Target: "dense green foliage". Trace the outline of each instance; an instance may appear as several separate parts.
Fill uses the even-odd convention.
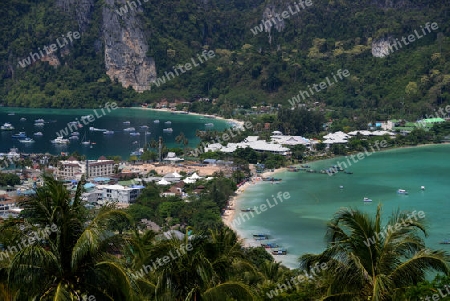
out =
[[[12,186],[20,184],[20,177],[15,174],[11,173],[0,173],[0,187],[9,186],[7,185]]]
[[[153,86],[152,91],[139,94],[112,81],[105,75],[104,54],[101,34],[103,1],[96,1],[90,15],[90,21],[79,40],[72,42],[69,55],[57,53],[62,65],[57,68],[52,67],[45,61],[21,69],[16,62],[39,48],[53,43],[58,36],[69,31],[79,30],[74,6],[65,11],[51,1],[7,0],[0,9],[2,13],[0,41],[0,63],[2,67],[0,95],[3,103],[10,106],[73,107],[97,106],[109,100],[119,101],[123,105],[166,99],[184,98],[190,100],[200,97],[219,98],[213,107],[207,103],[195,103],[190,110],[221,114],[231,116],[238,105],[246,109],[255,104],[272,103],[290,107],[288,100],[302,90],[321,82],[339,69],[348,69],[351,75],[301,102],[309,104],[318,102],[331,109],[331,118],[353,123],[355,115],[362,121],[406,116],[414,119],[450,102],[449,86],[450,82],[448,8],[443,0],[433,0],[423,4],[412,1],[393,1],[388,4],[384,1],[333,1],[317,0],[309,7],[285,20],[283,30],[279,32],[273,28],[270,33],[253,34],[250,29],[260,25],[262,14],[267,5],[253,0],[237,1],[167,1],[151,0],[143,3],[139,14],[150,45],[149,55],[155,59],[158,77],[175,65],[188,62],[205,48],[215,51],[217,57],[159,87]],[[380,38],[393,37],[400,38],[420,29],[427,22],[437,22],[438,29],[384,58],[374,58],[371,53],[371,42]],[[281,1],[274,4],[276,12],[286,11],[291,2]]]

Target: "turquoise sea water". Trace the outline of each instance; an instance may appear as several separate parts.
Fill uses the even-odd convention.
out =
[[[151,139],[158,140],[159,136],[163,137],[164,143],[170,147],[180,147],[175,141],[175,137],[183,132],[189,141],[189,147],[196,147],[200,140],[195,135],[196,130],[206,130],[205,123],[214,123],[213,129],[220,130],[230,127],[224,120],[206,118],[196,115],[170,114],[172,113],[136,108],[119,108],[108,113],[104,108],[105,115],[98,108],[96,113],[91,109],[41,109],[19,108],[0,108],[0,126],[9,121],[16,129],[12,131],[0,131],[0,152],[8,152],[10,148],[17,147],[22,153],[45,153],[58,154],[62,152],[71,153],[75,151],[86,156],[90,159],[95,159],[103,155],[120,155],[124,159],[128,159],[131,152],[144,145],[145,139],[149,143]],[[65,128],[70,121],[80,120],[82,116],[91,114],[95,116],[95,121],[78,129],[80,140],[72,140],[69,145],[54,145],[49,141],[56,138],[56,133]],[[11,135],[20,131],[26,132],[27,136],[32,138],[36,141],[31,144],[23,144],[12,138]],[[128,127],[134,127],[142,135],[133,137],[122,130]],[[88,131],[90,127],[115,131],[114,135],[105,135],[101,132]],[[93,147],[81,145],[81,140],[86,133],[86,139],[96,143]],[[36,127],[33,122],[37,119],[44,119],[46,124],[42,127]],[[163,128],[173,128],[172,134],[163,133]],[[32,135],[40,130],[44,135],[40,138]],[[147,130],[138,128],[142,125],[150,126]],[[144,131],[151,131],[150,135],[145,138]],[[156,119],[160,120],[159,124],[153,123]],[[171,121],[171,125],[166,125],[165,121]],[[122,123],[125,121],[130,121],[129,125]],[[13,111],[16,115],[7,115]],[[26,121],[19,120],[26,117]]]
[[[441,145],[399,149],[374,153],[347,168],[355,174],[350,175],[342,173],[332,176],[325,174],[313,174],[302,171],[277,173],[276,177],[284,179],[277,185],[264,182],[249,186],[240,196],[236,206],[236,218],[241,214],[240,209],[265,203],[268,197],[273,205],[272,196],[279,192],[289,192],[291,197],[279,204],[237,226],[238,233],[251,245],[260,245],[252,237],[252,233],[268,233],[271,237],[270,241],[288,249],[288,256],[275,256],[277,261],[281,261],[287,266],[293,268],[297,267],[297,260],[300,255],[307,253],[319,253],[325,249],[324,237],[327,223],[339,208],[348,207],[361,209],[373,215],[379,203],[383,204],[383,216],[388,217],[395,209],[424,211],[428,225],[429,235],[426,239],[427,246],[433,248],[450,249],[450,245],[440,245],[440,241],[450,237],[450,145]],[[316,171],[346,160],[341,157],[308,164]],[[396,193],[398,188],[407,190],[410,195],[400,195]],[[372,199],[373,203],[363,203],[364,196]],[[419,188],[423,185],[427,189],[423,191]],[[340,189],[341,184],[344,188]]]

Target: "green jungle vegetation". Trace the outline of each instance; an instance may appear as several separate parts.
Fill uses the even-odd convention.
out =
[[[63,64],[57,69],[42,61],[22,69],[17,62],[41,47],[53,43],[61,34],[78,28],[73,10],[64,11],[52,1],[5,0],[1,7],[0,60],[0,103],[9,106],[68,108],[95,107],[108,101],[117,101],[123,106],[153,102],[163,99],[193,101],[199,97],[217,98],[218,102],[212,106],[207,103],[194,103],[190,110],[232,116],[237,107],[247,109],[254,105],[280,105],[290,107],[288,100],[310,85],[318,84],[340,69],[348,69],[350,76],[302,101],[307,105],[317,102],[331,112],[333,119],[348,119],[351,124],[356,117],[373,120],[382,120],[395,117],[414,120],[438,107],[450,104],[450,43],[448,18],[450,8],[444,0],[431,0],[421,4],[416,1],[336,1],[314,0],[313,5],[284,20],[284,29],[254,35],[250,29],[261,24],[262,13],[270,4],[280,13],[288,10],[289,1],[261,2],[256,0],[233,1],[141,1],[142,10],[138,15],[148,36],[149,56],[154,58],[159,78],[175,64],[184,64],[207,48],[216,52],[216,56],[205,63],[159,87],[152,85],[152,90],[140,94],[113,81],[105,74],[104,53],[101,35],[103,1],[95,1],[89,26],[70,47],[70,54],[56,53]],[[388,37],[400,39],[420,30],[427,22],[436,22],[440,28],[383,58],[373,57],[371,53],[372,41]]]

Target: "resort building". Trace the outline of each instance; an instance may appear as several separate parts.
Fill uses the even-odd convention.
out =
[[[254,150],[260,152],[269,152],[277,154],[285,155],[289,155],[289,148],[283,146],[277,142],[267,142],[264,140],[258,140],[260,136],[248,136],[243,142],[237,143],[229,143],[225,146],[223,146],[219,143],[209,144],[204,150],[205,152],[212,151],[219,151],[227,153],[232,153],[238,148],[244,148],[249,147]]]
[[[124,205],[126,206],[130,204],[135,202],[144,187],[142,186],[137,186],[127,187],[120,185],[101,185],[97,187],[102,191],[102,199],[103,203],[107,201],[116,202],[120,205]]]
[[[114,168],[115,162],[112,160],[108,160],[103,156],[96,160],[79,161],[72,157],[67,160],[61,161],[59,162],[58,167],[55,172],[56,179],[80,179],[83,174],[87,177],[97,177],[110,175],[114,174]]]

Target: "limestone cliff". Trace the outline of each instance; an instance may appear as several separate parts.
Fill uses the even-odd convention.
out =
[[[69,16],[73,16],[76,18],[79,28],[80,32],[85,32],[90,22],[91,15],[93,11],[94,5],[94,0],[57,0],[55,5],[63,11]]]
[[[156,72],[154,59],[146,56],[148,48],[142,26],[137,16],[137,12],[143,8],[139,7],[129,9],[125,0],[113,1],[115,0],[105,0],[105,4],[102,9],[102,16],[103,20],[102,27],[102,37],[104,44],[104,54],[106,73],[113,80],[118,80],[124,88],[130,86],[136,91],[141,92],[146,90],[150,90],[150,83],[156,79]],[[128,7],[127,12],[119,14],[119,7]]]
[[[391,38],[380,38],[382,39],[374,40],[372,43],[372,55],[375,57],[380,57],[380,58],[388,56],[391,52],[389,45],[393,44],[394,40]]]

